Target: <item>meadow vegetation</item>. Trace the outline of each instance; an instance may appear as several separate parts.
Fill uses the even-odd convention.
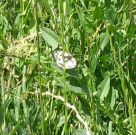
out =
[[[136,48],[136,0],[0,0],[0,134],[3,135],[136,135]],[[58,67],[52,55],[55,50],[61,50],[64,52],[69,52],[77,59],[77,66],[73,69],[62,69]]]

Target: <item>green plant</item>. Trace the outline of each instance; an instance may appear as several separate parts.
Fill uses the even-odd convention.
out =
[[[35,135],[39,134],[46,135],[93,135],[117,135],[136,134],[136,121],[135,110],[136,84],[135,80],[136,72],[136,49],[135,45],[136,41],[136,31],[135,14],[136,2],[133,0],[108,1],[101,0],[97,1],[91,0],[71,0],[67,1],[57,0],[22,0],[18,1],[10,0],[4,0],[0,2],[0,97],[0,129],[1,135],[26,134]],[[59,68],[56,63],[52,55],[55,50],[60,50],[70,52],[76,59],[78,64],[76,68],[68,70]]]

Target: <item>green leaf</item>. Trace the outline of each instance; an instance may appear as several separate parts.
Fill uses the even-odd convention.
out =
[[[85,129],[76,129],[76,132],[75,130],[76,135],[87,135],[87,134]]]
[[[57,125],[57,127],[61,127],[65,122],[65,116],[61,116]]]
[[[112,121],[110,121],[109,124],[108,131],[108,135],[112,135]]]
[[[109,42],[109,38],[107,34],[104,34],[105,37],[104,38],[100,47],[101,47],[102,52],[106,46]]]
[[[98,60],[98,56],[94,56],[94,57],[91,63],[91,69],[92,73],[94,73],[97,65]]]
[[[91,116],[91,112],[90,114],[91,108],[89,104],[88,100],[83,97],[79,96],[79,100],[81,104],[81,107],[84,113]]]
[[[85,93],[82,88],[78,86],[70,85],[69,82],[66,82],[65,86],[66,84],[68,89],[68,90],[72,91],[72,92],[80,94],[84,94]],[[59,81],[57,85],[63,88],[64,88],[64,84],[61,80],[60,83]]]
[[[116,18],[117,20],[116,16],[117,16],[115,11],[112,7],[108,8],[110,7],[106,8],[105,13],[108,20],[111,24],[115,24],[116,22]]]
[[[109,93],[110,85],[110,78],[108,77],[104,79],[101,83],[99,87],[102,92],[101,93],[100,97],[101,101],[104,101],[104,98],[107,97],[108,93]]]
[[[8,47],[8,42],[2,35],[1,33],[0,35],[0,42],[5,49],[9,48]]]
[[[84,93],[81,87],[69,85],[69,90],[75,93],[81,93],[79,94],[83,93],[82,94]]]
[[[40,0],[43,6],[45,6],[45,9],[51,14],[49,15],[53,15],[52,11],[50,7],[51,7],[49,4],[48,0]]]
[[[108,33],[102,33],[100,36],[100,45],[101,43],[100,48],[98,52],[97,56],[100,56],[101,52],[102,51],[103,51],[108,44],[109,42],[109,38],[107,34]]]
[[[58,48],[59,41],[59,37],[55,34],[56,33],[51,30],[47,28],[43,28],[40,30],[42,34],[43,39],[44,37],[45,42],[47,42],[52,48],[52,50],[56,50],[54,49]]]
[[[136,96],[136,90],[133,84],[129,78],[127,78],[129,77],[125,75],[125,77],[127,81],[130,86],[131,89],[134,93]]]
[[[14,128],[10,131],[9,135],[15,135],[17,131],[18,129],[19,131],[20,126],[22,123],[22,121],[18,122],[18,124],[14,126]]]
[[[93,16],[95,20],[99,19],[99,20],[104,18],[104,12],[102,6],[97,6],[94,11],[93,14]]]
[[[62,69],[60,67],[59,68],[55,62],[51,63],[50,62],[51,67],[56,71],[61,74],[63,74],[64,73]]]
[[[111,103],[110,104],[111,110],[113,110],[115,104],[116,98],[116,89],[112,88]]]

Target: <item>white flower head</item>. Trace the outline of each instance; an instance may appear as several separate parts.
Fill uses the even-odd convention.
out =
[[[66,52],[60,51],[55,51],[54,53],[54,57],[58,66],[63,69],[72,69],[76,67],[77,63],[76,59],[72,56],[72,54]]]

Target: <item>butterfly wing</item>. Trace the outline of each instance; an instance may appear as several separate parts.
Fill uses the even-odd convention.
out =
[[[69,53],[61,51],[55,51],[54,53],[54,57],[58,66],[63,69],[72,69],[76,67],[77,63],[75,58]]]

